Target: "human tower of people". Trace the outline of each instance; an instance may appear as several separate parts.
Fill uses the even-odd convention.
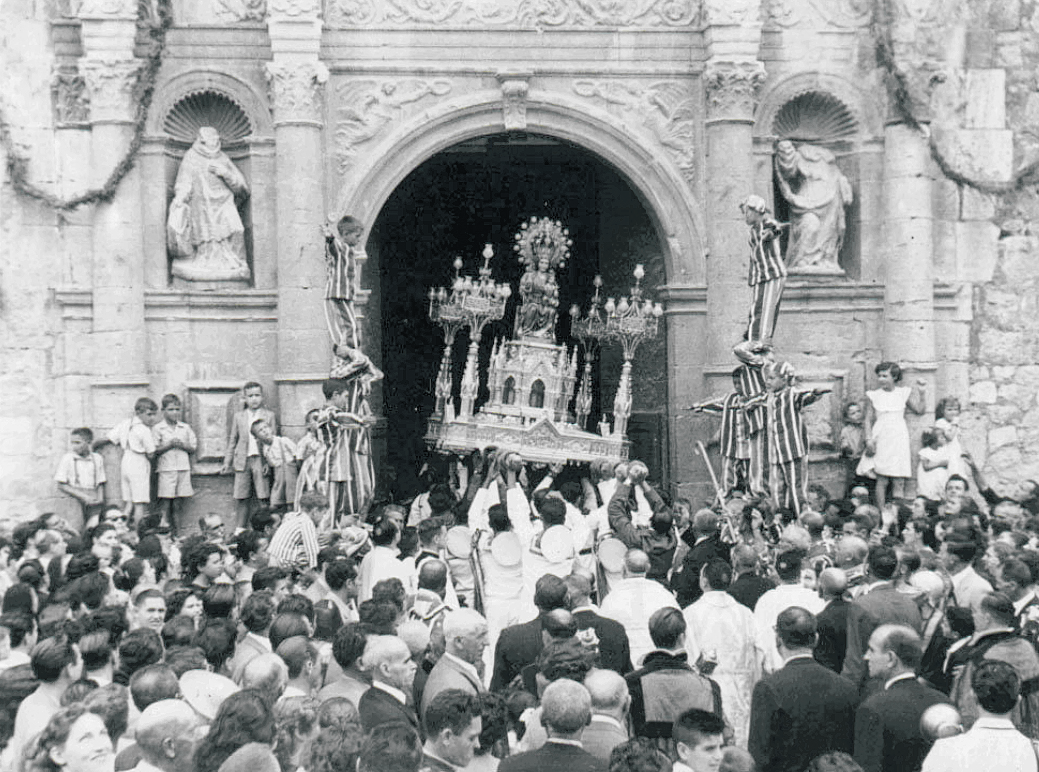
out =
[[[197,444],[174,396],[137,402],[134,416],[110,435],[122,449],[122,508],[109,506],[103,464],[89,429],[76,430],[56,475],[58,488],[80,505],[81,523],[50,514],[6,527],[0,539],[0,772],[156,772],[451,772],[610,772],[1035,770],[1039,730],[1039,485],[1029,480],[1004,496],[993,491],[955,440],[956,403],[940,402],[938,451],[919,455],[930,476],[912,500],[903,499],[912,468],[904,409],[922,409],[922,386],[903,390],[897,364],[877,366],[877,386],[841,433],[849,474],[841,491],[808,484],[803,409],[821,393],[796,390],[791,369],[770,355],[784,273],[776,225],[755,196],[743,206],[751,229],[753,306],[731,393],[696,407],[721,413],[723,472],[715,501],[700,509],[653,487],[641,461],[544,466],[502,449],[428,459],[416,496],[375,489],[367,443],[369,385],[381,375],[362,353],[352,305],[360,224],[348,217],[328,232],[328,317],[336,355],[324,405],[307,415],[307,432],[297,443],[280,436],[259,384],[247,383],[231,425],[225,469],[234,475],[235,523],[212,513],[188,524],[182,504],[192,493],[190,458]]]

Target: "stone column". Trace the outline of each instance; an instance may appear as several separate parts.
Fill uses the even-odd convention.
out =
[[[885,128],[884,177],[884,316],[883,359],[899,362],[904,368],[918,372],[906,375],[913,378],[922,373],[932,375],[935,368],[934,294],[933,281],[933,225],[931,163],[928,140],[921,131],[902,123],[892,123]]]
[[[709,252],[707,262],[707,306],[710,370],[725,369],[728,373],[737,363],[730,352],[745,329],[751,293],[747,283],[749,260],[748,229],[738,205],[748,194],[757,193],[768,198],[768,192],[754,190],[753,118],[757,92],[766,77],[763,67],[758,61],[710,61],[704,74],[707,109],[706,134],[707,151],[706,168],[707,183],[706,212]]]
[[[306,409],[322,402],[320,383],[330,371],[331,349],[324,318],[324,242],[320,227],[327,219],[324,202],[323,84],[328,80],[328,70],[318,59],[321,31],[318,0],[274,0],[268,3],[268,29],[275,60],[265,66],[275,126],[275,173],[277,228],[278,338],[278,371],[276,375],[281,425],[302,428]]]
[[[135,166],[123,178],[112,201],[96,205],[93,214],[93,372],[96,377],[93,407],[94,426],[104,428],[130,412],[134,398],[146,392],[149,371],[146,345],[140,173]],[[85,55],[80,65],[90,99],[92,185],[101,186],[124,156],[131,142],[136,108],[133,92],[142,63],[134,55],[137,7],[135,0],[84,0],[79,12]]]

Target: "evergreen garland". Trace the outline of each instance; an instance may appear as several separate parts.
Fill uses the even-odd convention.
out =
[[[41,202],[55,210],[66,211],[86,204],[106,203],[112,200],[120,183],[133,166],[142,143],[148,112],[153,98],[155,85],[166,44],[166,33],[172,25],[171,0],[157,0],[158,24],[148,21],[148,3],[139,3],[138,27],[148,28],[151,47],[134,88],[136,104],[133,126],[133,136],[123,157],[110,174],[102,187],[88,190],[72,197],[63,199],[41,188],[29,181],[29,159],[21,155],[14,146],[9,124],[0,110],[0,141],[6,154],[7,171],[13,187],[20,194]]]

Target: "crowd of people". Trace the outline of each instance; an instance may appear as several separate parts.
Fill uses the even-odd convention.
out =
[[[1039,727],[1039,486],[1029,481],[1007,497],[990,489],[972,464],[912,501],[887,495],[879,508],[865,476],[838,493],[813,484],[795,512],[764,496],[738,495],[701,510],[650,485],[641,461],[548,466],[525,463],[517,454],[492,450],[463,458],[430,458],[419,495],[399,500],[382,490],[362,514],[338,512],[319,489],[263,477],[270,464],[250,460],[278,443],[257,386],[247,386],[245,415],[227,459],[236,473],[234,525],[214,513],[187,524],[177,500],[191,493],[178,455],[157,471],[159,499],[144,465],[123,464],[126,508],[105,506],[103,467],[82,430],[57,475],[62,490],[82,503],[82,529],[53,514],[6,526],[0,541],[0,769],[4,772],[236,772],[419,772],[552,772],[729,772],[1035,770]],[[143,403],[118,439],[126,455],[193,450],[195,438],[181,427],[178,400]]]

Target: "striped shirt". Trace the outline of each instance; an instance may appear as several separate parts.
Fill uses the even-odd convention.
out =
[[[739,393],[747,399],[764,393],[766,388],[761,366],[740,365],[734,371],[734,382]],[[765,406],[750,406],[744,405],[744,415],[747,422],[747,428],[748,436],[756,434],[765,427]]]
[[[767,440],[769,464],[778,464],[789,462],[803,457],[809,453],[809,442],[807,428],[800,413],[803,409],[817,400],[826,392],[818,390],[808,391],[796,391],[788,386],[778,391],[770,391],[751,400],[756,403],[763,401],[767,408],[768,434]]]
[[[319,548],[316,528],[309,515],[299,512],[294,512],[288,514],[272,538],[267,551],[274,564],[286,569],[316,567]]]
[[[701,403],[697,406],[705,412],[720,412],[722,417],[722,424],[720,430],[720,449],[722,457],[737,458],[746,458],[748,450],[746,445],[748,434],[747,420],[743,405],[744,400],[742,396],[736,393],[731,393],[722,397]]]
[[[780,233],[777,221],[768,218],[751,227],[750,239],[751,255],[748,284],[752,286],[768,281],[787,276],[787,271],[781,255],[779,239]]]
[[[351,247],[341,244],[335,237],[327,237],[326,242],[326,262],[327,270],[326,299],[352,300],[354,296],[354,261]]]

